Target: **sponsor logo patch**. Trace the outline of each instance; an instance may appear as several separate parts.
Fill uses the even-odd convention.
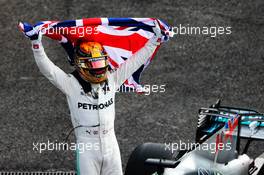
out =
[[[111,99],[105,102],[106,103],[94,104],[84,103],[78,102],[78,108],[90,110],[98,110],[106,108],[113,104],[113,100],[111,97]]]
[[[33,44],[33,49],[39,49],[39,44]]]

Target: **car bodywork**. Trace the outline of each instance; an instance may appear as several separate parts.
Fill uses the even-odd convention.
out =
[[[164,157],[151,156],[151,153],[144,161],[144,167],[147,169],[153,166],[157,168],[154,173],[152,170],[151,174],[170,175],[248,175],[264,175],[264,153],[254,159],[247,155],[247,152],[251,142],[255,140],[259,141],[264,140],[264,115],[254,110],[225,106],[221,106],[219,99],[216,103],[208,108],[202,108],[199,110],[196,136],[196,144],[191,149],[179,151],[177,155],[173,154],[172,158],[168,159],[164,159]],[[243,150],[240,149],[242,138],[247,141]],[[153,155],[159,150],[153,150]],[[126,175],[129,175],[129,171],[126,171]],[[141,174],[149,174],[145,172]]]

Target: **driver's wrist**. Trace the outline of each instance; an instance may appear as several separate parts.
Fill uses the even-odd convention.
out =
[[[41,41],[37,39],[38,40],[31,40],[32,48],[34,50],[38,50],[42,48],[43,47]]]

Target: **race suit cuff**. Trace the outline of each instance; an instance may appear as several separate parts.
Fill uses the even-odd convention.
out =
[[[43,50],[43,47],[41,41],[36,40],[32,40],[31,42],[32,46],[32,50],[35,51],[39,50]]]

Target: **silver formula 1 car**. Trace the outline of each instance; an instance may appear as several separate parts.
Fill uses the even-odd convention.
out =
[[[254,159],[247,154],[251,141],[264,141],[264,115],[254,110],[231,107],[221,106],[219,99],[216,104],[212,105],[208,108],[200,108],[198,116],[198,120],[195,145],[194,143],[191,148],[184,150],[179,150],[175,153],[168,144],[146,143],[137,147],[132,153],[130,157],[126,168],[125,175],[264,175],[264,153]],[[242,145],[239,143],[245,142],[243,149],[241,149]],[[260,152],[264,152],[264,147],[263,150],[257,150]]]

